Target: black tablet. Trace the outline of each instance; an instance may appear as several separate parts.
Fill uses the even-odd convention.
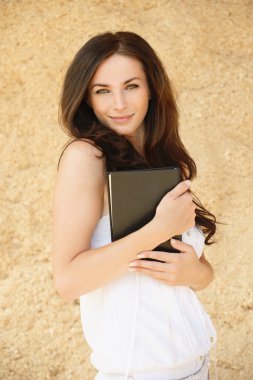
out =
[[[143,226],[147,223],[154,217],[156,209],[160,201],[166,193],[173,189],[181,180],[180,168],[175,167],[168,167],[164,168],[121,171],[109,172],[107,177],[110,220],[112,242],[135,231]],[[171,247],[169,240],[167,240],[154,249],[158,251],[175,252],[179,252]],[[181,235],[173,237],[181,240]]]

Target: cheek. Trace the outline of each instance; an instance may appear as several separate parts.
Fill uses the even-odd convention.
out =
[[[139,94],[135,94],[137,95],[136,98],[136,102],[138,103],[139,107],[145,108],[148,107],[149,102],[149,98],[148,91],[144,89],[143,90],[142,92],[141,90]]]
[[[140,98],[139,99],[139,103],[138,105],[140,110],[141,110],[145,115],[148,109],[149,103],[149,101],[148,96],[145,95],[147,94],[142,94],[144,95]]]
[[[96,99],[96,100],[91,102],[91,105],[95,114],[99,114],[101,115],[105,113],[108,108],[108,104],[109,102],[104,99]]]

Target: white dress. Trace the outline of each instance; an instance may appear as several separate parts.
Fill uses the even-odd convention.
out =
[[[185,286],[169,286],[142,274],[130,272],[120,278],[94,291],[85,294],[80,297],[80,309],[82,326],[85,338],[92,351],[90,361],[99,372],[95,380],[119,379],[160,380],[181,379],[198,372],[202,366],[204,358],[216,341],[216,332],[208,315],[203,308],[194,291]],[[111,242],[109,214],[100,219],[92,237],[91,248],[101,247]],[[204,243],[204,236],[195,226],[183,234],[182,238],[184,242],[193,246],[199,258],[202,254]],[[202,379],[206,377],[190,377]]]

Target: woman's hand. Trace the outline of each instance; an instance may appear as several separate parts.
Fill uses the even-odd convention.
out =
[[[129,264],[129,271],[133,271],[150,276],[170,286],[188,286],[195,290],[199,290],[203,289],[209,285],[213,278],[213,270],[210,264],[205,259],[204,254],[199,260],[192,246],[177,240],[171,238],[171,245],[182,253],[171,253],[155,251],[146,251],[137,255],[137,260],[131,261]],[[150,258],[162,261],[165,261],[163,263],[154,261],[148,261],[144,258]]]
[[[185,231],[195,225],[195,219],[196,215],[195,211],[196,207],[194,203],[191,195],[189,191],[190,181],[187,180],[180,183],[172,190],[165,195],[160,202],[156,209],[156,213],[153,222],[155,223],[156,227],[157,234],[162,237],[161,242],[167,240],[173,236],[182,234]]]

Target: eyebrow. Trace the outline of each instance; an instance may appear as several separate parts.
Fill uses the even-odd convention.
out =
[[[110,85],[108,84],[96,83],[92,85],[90,89],[91,89],[96,86],[105,87],[110,87]],[[133,77],[133,78],[127,80],[122,84],[126,84],[132,81],[138,79],[136,80],[140,80],[141,79],[137,77]]]

